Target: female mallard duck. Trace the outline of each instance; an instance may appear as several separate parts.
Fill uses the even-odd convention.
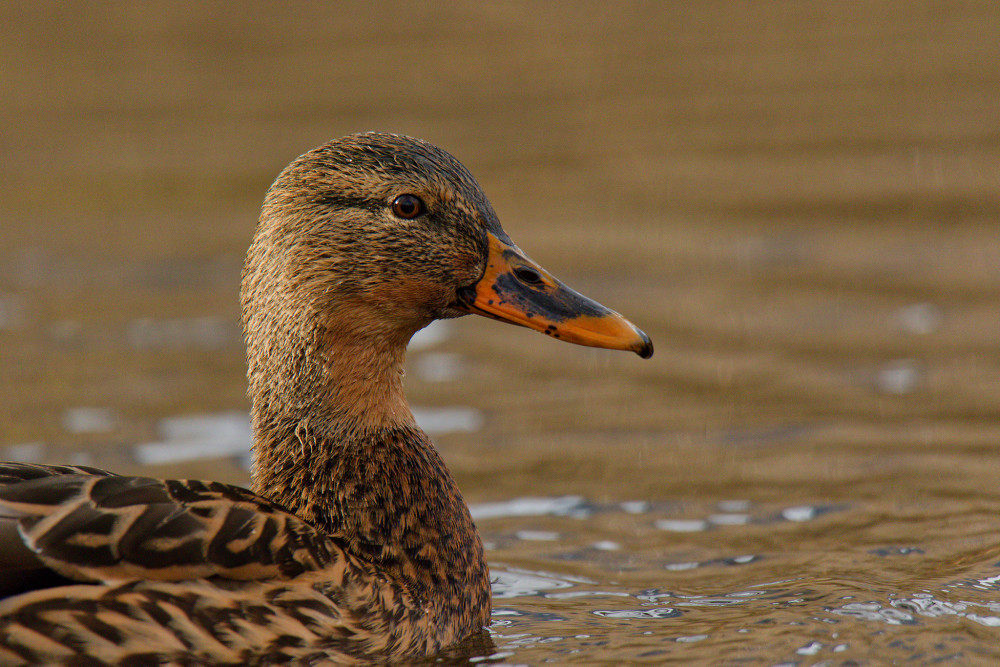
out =
[[[531,328],[568,342],[652,354],[650,338],[618,314],[572,291],[526,257],[509,239],[473,176],[451,154],[420,140],[385,134],[362,134],[333,141],[298,158],[282,172],[269,191],[245,265],[241,291],[254,436],[253,492],[220,483],[124,477],[91,468],[10,464],[0,467],[0,584],[7,598],[0,603],[0,664],[254,664],[287,661],[388,661],[429,655],[483,629],[490,617],[490,581],[480,538],[452,476],[409,410],[402,384],[404,352],[411,335],[435,319],[474,313]]]

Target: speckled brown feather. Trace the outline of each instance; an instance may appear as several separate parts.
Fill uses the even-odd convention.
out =
[[[342,546],[339,536],[326,535],[276,505],[238,487],[215,483],[90,475],[64,474],[34,479],[0,488],[0,501],[8,514],[17,514],[24,541],[44,564],[74,580],[94,581],[102,585],[58,587],[39,590],[0,602],[0,663],[72,662],[83,655],[93,660],[113,664],[156,653],[164,660],[193,660],[196,664],[295,659],[321,654],[325,660],[349,661],[421,656],[463,638],[462,630],[442,634],[440,619],[429,608],[426,595],[418,596]]]
[[[231,579],[290,578],[337,563],[337,553],[329,538],[290,513],[244,489],[215,482],[69,474],[62,474],[0,487],[0,499],[6,512],[16,516],[22,541],[47,566],[68,578],[85,581],[104,581],[136,578],[174,580],[220,576]]]
[[[368,134],[342,138],[301,156],[282,172],[268,193],[245,267],[241,296],[248,347],[248,373],[254,431],[253,492],[221,484],[119,477],[100,471],[69,466],[11,466],[0,470],[0,548],[10,547],[11,572],[30,566],[87,584],[66,585],[54,575],[43,588],[0,601],[0,664],[251,664],[387,661],[428,655],[482,629],[490,617],[490,590],[482,545],[457,486],[425,434],[416,427],[402,391],[402,365],[408,338],[435,318],[456,316],[455,291],[483,275],[487,232],[506,238],[487,200],[468,171],[450,155],[423,141],[390,135]],[[391,201],[400,194],[418,194],[428,207],[419,221],[403,221],[391,214]]]

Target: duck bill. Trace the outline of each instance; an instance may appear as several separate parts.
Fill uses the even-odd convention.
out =
[[[594,347],[633,351],[643,358],[652,357],[654,347],[649,337],[621,315],[571,289],[529,259],[516,247],[487,232],[489,251],[486,269],[480,280],[460,292],[458,307],[469,312],[533,329],[563,341]]]

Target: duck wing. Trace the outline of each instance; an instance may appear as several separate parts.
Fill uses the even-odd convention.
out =
[[[48,569],[64,578],[80,582],[119,582],[134,579],[176,581],[216,577],[238,580],[293,578],[303,573],[323,569],[338,559],[339,550],[327,537],[282,508],[242,488],[221,483],[119,476],[96,469],[73,466],[45,466],[3,463],[0,474],[0,572]]]
[[[0,577],[21,585],[0,602],[0,664],[264,664],[349,662],[420,655],[439,645],[424,606],[397,584],[378,576],[373,567],[350,556],[332,536],[326,536],[279,506],[241,488],[219,483],[127,477],[82,467],[0,464]],[[402,622],[409,631],[398,634],[392,629]]]

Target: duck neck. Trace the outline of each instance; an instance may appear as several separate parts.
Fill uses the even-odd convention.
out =
[[[418,596],[447,608],[489,609],[489,582],[481,541],[457,485],[427,436],[416,426],[403,393],[402,379],[406,337],[401,341],[387,338],[355,344],[344,338],[305,346],[285,359],[295,373],[254,375],[264,370],[251,364],[251,388],[253,395],[254,456],[253,491],[280,504],[333,537],[343,548],[393,577]],[[325,350],[321,356],[311,351]]]

